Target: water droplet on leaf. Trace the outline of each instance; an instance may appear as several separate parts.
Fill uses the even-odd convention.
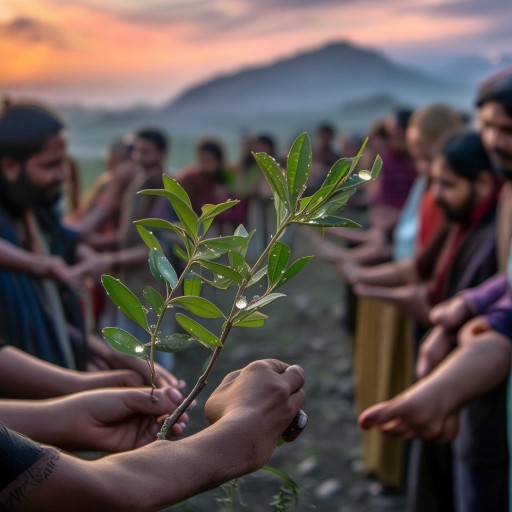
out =
[[[144,347],[139,345],[135,347],[135,352],[138,353],[143,353],[144,351]]]
[[[238,309],[243,309],[247,307],[247,301],[245,297],[240,297],[236,302],[235,304]]]
[[[362,170],[358,172],[358,176],[363,180],[368,181],[372,178],[371,173],[367,170]]]

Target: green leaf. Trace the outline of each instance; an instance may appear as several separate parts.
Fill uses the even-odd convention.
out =
[[[301,200],[299,210],[301,212],[306,212],[310,213],[314,212],[316,208],[320,207],[324,202],[328,201],[336,187],[335,183],[327,186],[322,187],[318,190],[311,196],[306,197]]]
[[[247,285],[248,287],[253,285],[260,281],[267,273],[268,269],[267,265],[255,273],[253,277],[249,280]]]
[[[182,227],[162,219],[152,218],[147,219],[142,219],[134,221],[134,225],[141,225],[148,228],[152,228],[169,230],[173,232],[183,241],[187,240],[187,236],[186,232]]]
[[[249,304],[245,309],[245,311],[249,311],[258,308],[260,308],[268,304],[281,297],[285,297],[286,295],[282,293],[271,293],[267,295],[265,295],[261,298]]]
[[[287,161],[287,178],[289,195],[293,204],[301,196],[305,188],[311,168],[312,156],[311,145],[309,137],[307,133],[303,133],[294,142],[290,150]]]
[[[196,340],[187,334],[175,333],[170,335],[158,337],[155,344],[155,349],[159,351],[164,352],[174,353],[190,347],[192,342]]]
[[[284,285],[288,281],[292,278],[306,265],[307,265],[312,258],[312,256],[307,256],[300,258],[291,264],[281,277],[277,283],[273,287],[274,290]]]
[[[204,318],[219,318],[224,317],[223,312],[214,304],[210,301],[204,298],[196,296],[189,296],[185,295],[174,299],[171,302],[172,305],[181,306],[198,316]]]
[[[162,277],[165,282],[171,286],[171,288],[175,288],[178,282],[178,278],[176,272],[169,261],[161,251],[156,250],[152,250],[149,254],[150,267],[154,276],[153,270]]]
[[[240,327],[263,327],[268,316],[258,311],[251,311],[249,314],[237,316],[234,321],[233,326]]]
[[[342,158],[335,162],[329,171],[323,183],[321,188],[331,185],[338,185],[343,182],[344,179],[348,178],[352,163],[353,158]]]
[[[117,351],[122,353],[142,359],[147,359],[147,355],[142,344],[132,335],[128,332],[120,328],[114,327],[107,327],[102,330],[103,337],[108,344]]]
[[[163,310],[165,301],[161,294],[150,286],[146,286],[143,291],[143,295],[146,301],[151,308],[153,308],[157,316],[161,314]]]
[[[148,327],[146,317],[141,303],[137,297],[119,280],[108,275],[103,275],[101,278],[102,283],[107,293],[116,306],[129,318],[148,331]]]
[[[288,210],[285,204],[278,196],[274,196],[274,206],[276,213],[276,228],[279,228],[283,222],[283,221],[288,214]],[[264,241],[267,242],[269,241]]]
[[[210,270],[219,276],[232,280],[238,283],[242,282],[244,278],[240,273],[233,269],[227,266],[217,263],[209,261],[201,260],[195,260],[198,264]]]
[[[369,179],[366,179],[362,178],[356,174],[354,174],[341,186],[340,186],[338,190],[344,192],[363,185],[367,183],[368,183]]]
[[[322,216],[315,218],[310,218],[306,220],[302,221],[298,221],[298,223],[311,226],[328,228],[333,227],[342,227],[357,228],[361,228],[362,226],[356,222],[349,219],[344,218],[335,216]]]
[[[184,280],[184,294],[191,296],[199,296],[201,291],[202,285],[202,281],[200,277],[194,272],[189,272]]]
[[[208,260],[213,260],[217,259],[221,256],[227,252],[227,250],[214,250],[214,249],[203,246],[201,250],[200,248],[196,254],[199,259]]]
[[[269,252],[268,259],[268,277],[269,285],[273,285],[277,281],[278,281],[287,265],[291,254],[290,248],[286,245],[280,242],[276,242]]]
[[[230,251],[228,253],[228,257],[231,267],[242,275],[247,278],[249,274],[250,267],[245,260],[244,256],[238,252]]]
[[[187,253],[186,253],[184,249],[177,244],[174,244],[173,247],[173,253],[182,260],[186,262],[188,262],[189,258]]]
[[[345,207],[348,201],[353,194],[355,189],[353,189],[346,192],[342,192],[334,194],[329,200],[328,202],[315,211],[312,217],[318,217],[324,215],[335,215]]]
[[[218,289],[226,290],[230,287],[236,284],[238,284],[234,280],[226,278],[221,277],[217,277],[213,280],[210,280],[202,276],[201,275],[201,280],[206,283]]]
[[[189,195],[181,185],[173,178],[165,174],[163,176],[163,183],[165,190],[169,191],[178,197],[192,208],[192,206]]]
[[[194,320],[182,314],[178,313],[176,316],[176,320],[179,325],[193,337],[208,348],[214,348],[222,346],[220,339],[204,327]]]
[[[241,236],[246,237],[250,235],[243,224],[240,224],[235,230],[234,235],[237,236]]]
[[[383,164],[382,158],[378,155],[377,156],[373,164],[370,172],[371,174],[371,179],[373,180],[377,179],[381,171]]]
[[[290,200],[286,180],[282,173],[280,168],[275,159],[265,153],[253,153],[255,159],[264,175],[272,190],[274,197],[279,197],[289,211],[291,209]]]
[[[226,236],[220,237],[207,239],[200,242],[199,247],[206,247],[214,250],[226,252],[230,250],[238,248],[244,246],[246,243],[246,237],[240,236]]]
[[[216,205],[208,204],[202,205],[202,214],[199,218],[199,222],[203,222],[203,230],[204,234],[208,231],[212,224],[215,217],[221,213],[231,208],[240,202],[237,200],[230,200]]]
[[[150,250],[157,250],[162,251],[161,245],[153,233],[148,230],[144,227],[140,225],[136,225],[136,229],[143,240]]]
[[[139,194],[148,195],[154,195],[166,197],[173,207],[181,223],[189,236],[193,239],[197,239],[198,227],[198,218],[190,205],[177,195],[167,190],[155,189],[148,189],[138,192]]]
[[[202,206],[201,211],[202,209],[202,214],[199,218],[200,223],[206,221],[204,220],[212,219],[221,213],[231,208],[240,202],[239,200],[230,200],[216,205],[210,204],[206,204]]]

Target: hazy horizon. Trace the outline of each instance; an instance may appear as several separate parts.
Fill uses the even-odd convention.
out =
[[[17,97],[35,96],[51,103],[106,107],[116,109],[139,104],[159,106],[192,85],[213,77],[248,67],[261,65],[335,41],[347,40],[356,45],[375,49],[402,63],[414,64],[421,69],[442,54],[475,55],[495,62],[511,48],[512,37],[508,28],[512,21],[512,4],[507,0],[419,0],[412,5],[406,0],[308,0],[171,0],[111,0],[107,3],[100,0],[4,0],[0,5],[0,54],[4,67],[0,82],[0,93]]]

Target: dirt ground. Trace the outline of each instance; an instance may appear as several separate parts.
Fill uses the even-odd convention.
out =
[[[269,320],[263,329],[240,329],[231,337],[210,381],[209,386],[200,397],[198,407],[191,412],[191,423],[188,428],[189,434],[205,426],[201,407],[212,388],[229,372],[259,358],[278,358],[290,363],[298,363],[305,368],[307,401],[305,409],[309,417],[309,425],[296,442],[278,448],[270,464],[290,475],[300,485],[300,499],[295,511],[352,512],[403,511],[403,496],[374,496],[368,492],[370,482],[360,470],[359,453],[359,436],[354,408],[351,349],[352,338],[343,330],[344,300],[344,286],[331,268],[314,259],[297,278],[283,288],[288,297],[275,302],[268,308]],[[257,512],[272,511],[271,501],[279,486],[278,478],[259,473],[242,479],[240,485],[243,504],[237,503],[232,510]],[[197,348],[176,355],[175,373],[191,382],[198,374],[207,356],[205,349]],[[215,490],[194,498],[172,509],[183,512],[227,510],[215,500],[224,496],[223,491]],[[312,253],[306,242],[302,241],[299,234],[295,240],[294,257]]]

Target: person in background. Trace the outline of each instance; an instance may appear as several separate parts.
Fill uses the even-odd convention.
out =
[[[512,328],[512,301],[506,274],[510,259],[512,196],[511,190],[512,160],[512,70],[508,69],[484,82],[479,89],[476,102],[479,112],[482,139],[496,169],[504,176],[506,181],[499,199],[497,230],[498,264],[501,274],[474,289],[463,292],[436,307],[431,313],[430,318],[435,327],[423,344],[418,363],[419,382],[392,400],[375,405],[360,416],[360,424],[365,428],[378,428],[391,434],[430,439],[449,440],[458,433],[455,448],[457,465],[455,474],[457,510],[475,510],[504,511],[509,509],[510,471],[506,471],[507,458],[504,412],[506,402],[504,391],[510,366],[510,343]],[[450,352],[454,338],[457,343],[454,350]]]

